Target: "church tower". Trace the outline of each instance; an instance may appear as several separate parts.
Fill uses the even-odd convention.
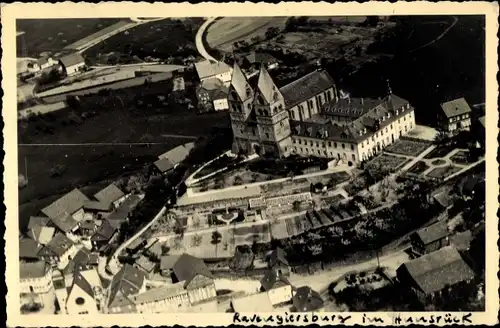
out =
[[[255,121],[253,105],[254,99],[254,91],[251,86],[245,75],[236,62],[234,65],[231,83],[228,97],[230,116],[233,133],[233,142],[232,149],[233,153],[242,153],[251,154],[260,147],[259,136],[257,125]]]
[[[265,67],[261,65],[254,97],[254,104],[256,119],[260,136],[262,154],[269,154],[278,157],[287,156],[290,150],[291,144],[291,131],[289,123],[289,115],[287,110],[285,110],[285,103],[284,98],[272,79]]]

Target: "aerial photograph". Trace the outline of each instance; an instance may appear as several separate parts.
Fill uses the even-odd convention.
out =
[[[485,87],[485,15],[409,15],[401,16],[162,17],[17,19],[16,24],[20,314],[27,315],[68,315],[182,313],[240,313],[485,311]]]

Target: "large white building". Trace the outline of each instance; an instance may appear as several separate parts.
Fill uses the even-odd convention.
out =
[[[278,157],[284,157],[292,154],[322,157],[356,163],[369,158],[397,140],[415,127],[414,109],[407,101],[395,95],[389,90],[388,95],[381,99],[353,98],[338,91],[333,80],[326,71],[320,70],[312,72],[285,86],[278,88],[265,68],[261,67],[259,74],[253,78],[248,79],[239,67],[235,64],[229,94],[230,112],[233,134],[233,152],[268,154]]]
[[[38,261],[36,262],[31,262],[27,263],[23,262],[20,263],[20,293],[30,293],[41,294],[46,293],[53,287],[52,280],[52,267],[43,261]]]
[[[206,80],[215,78],[221,80],[224,84],[229,85],[231,81],[233,69],[230,66],[223,62],[217,61],[219,62],[213,62],[206,60],[194,64],[200,80],[202,83]]]

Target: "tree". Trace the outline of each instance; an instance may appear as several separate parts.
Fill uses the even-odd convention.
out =
[[[200,245],[201,245],[202,239],[201,235],[197,234],[196,234],[191,237],[191,245],[192,247],[196,247]]]
[[[178,235],[182,238],[184,234],[185,228],[185,227],[176,216],[174,219],[174,221],[173,232]]]
[[[174,243],[173,247],[175,250],[179,250],[180,249],[182,245],[182,241],[183,237],[179,235],[178,235],[174,237]]]
[[[379,16],[367,16],[365,22],[366,25],[372,27],[376,27],[380,20]]]
[[[164,256],[168,254],[170,250],[170,247],[166,244],[165,243],[161,245],[161,252],[162,256]]]
[[[293,209],[298,212],[302,211],[301,210],[301,201],[297,200],[293,202]]]
[[[216,231],[215,230],[212,234],[212,239],[211,243],[215,245],[221,242],[222,236],[220,232]]]
[[[266,30],[265,35],[266,39],[271,39],[278,35],[280,31],[278,27],[270,27]]]
[[[59,177],[65,174],[67,170],[67,168],[66,166],[61,164],[57,164],[50,169],[50,176],[53,177]]]

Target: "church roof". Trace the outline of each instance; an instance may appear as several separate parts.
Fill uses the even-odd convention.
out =
[[[232,76],[231,85],[233,87],[241,101],[244,101],[248,99],[253,97],[253,91],[250,87],[245,75],[237,64],[235,63]]]
[[[317,70],[306,75],[291,83],[280,88],[280,90],[285,99],[285,106],[289,108],[301,103],[322,92],[334,86],[335,84],[333,80],[325,70]]]
[[[263,65],[261,65],[257,85],[258,90],[267,103],[272,103],[278,100],[281,96],[280,92],[274,83],[271,77],[268,72]]]

